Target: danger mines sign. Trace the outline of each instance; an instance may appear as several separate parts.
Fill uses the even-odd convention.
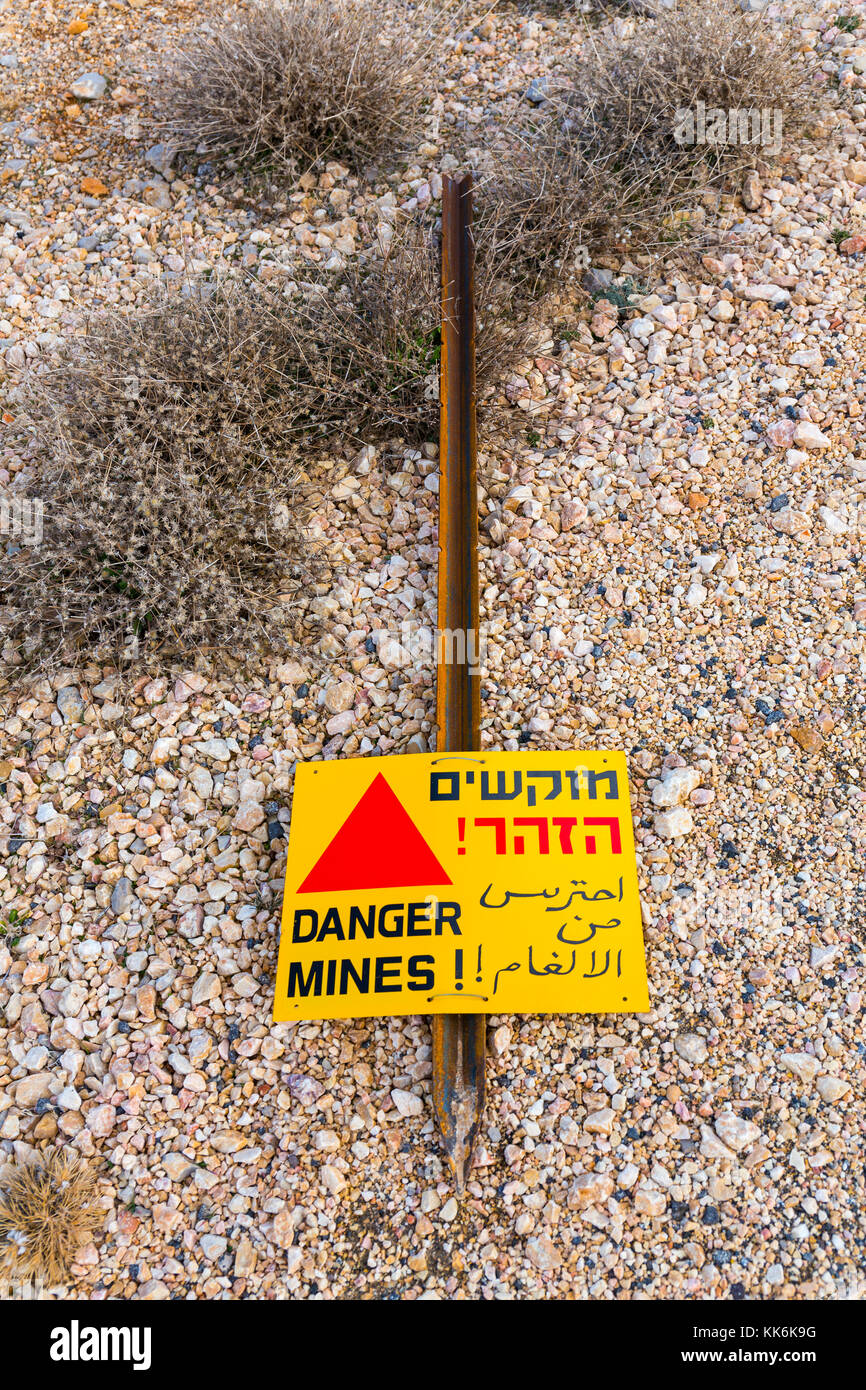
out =
[[[419,755],[300,765],[296,774],[274,1014],[275,1020],[444,1012],[646,1011],[648,999],[625,759],[615,752],[520,752]]]

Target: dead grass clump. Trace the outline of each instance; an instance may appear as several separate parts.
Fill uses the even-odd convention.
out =
[[[635,210],[641,205],[642,180],[623,171],[616,177],[608,157],[571,139],[559,113],[546,116],[536,131],[514,133],[502,143],[494,163],[494,171],[479,193],[476,232],[479,264],[484,274],[493,279],[510,299],[510,314],[517,319],[561,279],[585,269],[593,254],[630,241]]]
[[[0,1270],[6,1277],[24,1279],[43,1278],[49,1286],[63,1282],[79,1246],[100,1222],[102,1214],[96,1204],[96,1178],[81,1160],[62,1149],[45,1152],[36,1162],[8,1164],[0,1181]]]
[[[796,58],[788,34],[759,15],[741,12],[735,0],[708,6],[704,0],[682,0],[674,9],[650,5],[652,17],[637,21],[632,36],[621,40],[610,26],[600,32],[587,28],[583,52],[570,73],[551,88],[550,99],[529,128],[511,132],[496,154],[478,227],[479,252],[530,300],[564,272],[585,266],[600,253],[660,250],[696,231],[705,218],[704,202],[734,173],[771,156],[805,129],[818,106],[811,71]]]
[[[130,662],[218,651],[236,656],[285,649],[295,634],[294,606],[312,565],[303,537],[303,505],[294,485],[310,465],[344,455],[346,446],[400,439],[415,444],[438,435],[441,312],[439,245],[431,230],[406,221],[395,229],[387,254],[354,264],[338,279],[323,275],[288,294],[268,283],[199,282],[132,315],[111,313],[92,322],[86,336],[70,340],[59,363],[33,380],[27,409],[42,468],[31,490],[44,500],[44,532],[41,545],[9,544],[0,572],[0,644],[6,661],[24,671],[74,663],[85,649],[90,658]],[[525,326],[511,322],[498,287],[482,277],[479,296],[478,394],[484,399],[521,340]]]
[[[792,33],[761,15],[742,11],[736,0],[680,0],[674,8],[658,8],[651,19],[637,23],[633,36],[621,41],[610,29],[601,34],[588,32],[585,49],[563,96],[565,124],[572,140],[606,164],[613,180],[630,182],[642,174],[647,203],[663,195],[667,198],[694,183],[695,177],[714,179],[773,155],[799,135],[816,114],[819,92],[805,63],[796,59]]]
[[[545,110],[533,128],[506,131],[493,152],[490,172],[482,181],[477,201],[476,236],[480,274],[499,286],[500,320],[521,321],[548,292],[564,281],[578,279],[599,255],[645,249],[662,237],[665,220],[677,205],[671,189],[665,187],[649,193],[646,170],[636,164],[626,166],[602,141],[575,137],[571,112],[558,101]]]
[[[396,436],[415,444],[439,436],[439,374],[441,351],[441,265],[438,239],[429,229],[407,220],[398,224],[384,258],[356,264],[346,271],[336,296],[308,299],[295,322],[301,355],[317,389],[316,412],[332,429],[361,442],[377,442]],[[476,381],[479,403],[483,409],[503,371],[522,345],[527,324],[514,314],[512,286],[497,273],[499,265],[480,262],[476,283],[477,341]]]
[[[350,263],[334,289],[318,284],[315,293],[292,305],[299,369],[311,394],[319,429],[359,442],[379,442],[396,435],[414,444],[435,434],[438,406],[438,380],[441,340],[438,244],[431,231],[410,222],[397,227],[384,255]]]
[[[188,48],[177,54],[161,85],[167,132],[179,149],[238,159],[265,158],[309,163],[324,157],[343,159],[360,166],[410,139],[420,104],[426,90],[430,42],[422,15],[406,11],[388,21],[373,0],[258,0],[228,23],[202,30]]]
[[[44,501],[44,534],[40,545],[9,546],[0,571],[0,642],[13,662],[45,666],[86,646],[90,654],[109,660],[227,647],[250,651],[267,645],[279,649],[287,639],[290,593],[297,585],[303,550],[292,498],[297,466],[287,448],[284,427],[286,384],[296,377],[295,344],[283,325],[283,302],[277,294],[200,283],[183,295],[162,298],[134,315],[111,313],[91,322],[86,336],[69,340],[59,363],[32,381],[27,410],[40,453],[41,474],[32,488]]]

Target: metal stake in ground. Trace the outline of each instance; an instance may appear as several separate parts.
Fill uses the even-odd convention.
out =
[[[438,751],[466,752],[480,749],[480,693],[477,666],[479,610],[474,274],[474,246],[472,236],[472,178],[467,174],[443,180],[441,401],[437,689]],[[484,1107],[486,1019],[484,1015],[440,1015],[432,1018],[434,1110],[460,1194],[470,1167]]]

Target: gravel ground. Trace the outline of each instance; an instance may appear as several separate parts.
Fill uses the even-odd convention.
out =
[[[362,454],[316,507],[312,529],[332,574],[310,598],[310,642],[295,658],[238,680],[173,670],[124,690],[103,668],[61,673],[0,704],[0,1147],[8,1157],[65,1141],[101,1170],[105,1228],[80,1252],[66,1296],[101,1298],[858,1298],[864,1290],[863,757],[866,496],[863,231],[866,208],[866,39],[834,28],[835,2],[797,18],[802,42],[849,91],[849,112],[815,144],[764,169],[758,209],[727,199],[719,250],[691,267],[662,269],[625,314],[562,296],[539,329],[537,353],[507,384],[513,410],[526,412],[516,442],[483,435],[482,590],[488,641],[483,740],[496,748],[624,747],[629,753],[653,1010],[639,1017],[490,1017],[489,1102],[482,1147],[462,1206],[454,1200],[431,1121],[429,1027],[424,1019],[269,1025],[292,774],[297,759],[425,750],[432,738],[433,673],[401,662],[405,625],[434,621],[437,449]],[[0,0],[3,153],[0,162],[0,327],[6,425],[15,425],[15,387],[27,359],[46,357],[87,308],[138,301],[151,285],[230,260],[272,277],[302,274],[305,259],[338,265],[372,238],[395,204],[435,202],[452,120],[476,126],[517,111],[527,84],[576,45],[577,21],[501,8],[444,51],[434,115],[413,164],[369,186],[336,164],[301,188],[249,201],[206,169],[175,175],[154,143],[148,82],[164,51],[215,4],[117,2],[61,12],[34,0]],[[107,79],[103,96],[76,98],[74,83],[88,71]],[[0,455],[0,484],[28,463],[12,443]]]

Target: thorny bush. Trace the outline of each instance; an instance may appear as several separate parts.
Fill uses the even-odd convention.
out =
[[[92,653],[110,658],[229,646],[242,649],[284,645],[303,547],[292,501],[297,464],[287,450],[284,433],[286,383],[293,378],[294,351],[273,295],[199,282],[182,295],[166,295],[134,314],[108,313],[91,321],[84,336],[68,340],[54,366],[31,379],[26,411],[39,449],[41,470],[32,487],[44,501],[44,532],[41,545],[11,547],[0,572],[0,635],[22,665],[48,665],[82,642]]]
[[[780,127],[785,144],[797,139],[815,115],[821,91],[809,66],[797,57],[792,35],[762,14],[742,11],[736,0],[680,0],[674,7],[658,7],[651,18],[637,21],[632,36],[621,41],[611,29],[589,33],[581,56],[558,96],[563,128],[571,143],[606,166],[611,183],[621,192],[622,214],[645,232],[657,229],[672,200],[698,188],[718,186],[733,173],[780,152],[772,146]],[[737,112],[736,134],[726,120],[717,140],[696,130],[699,102],[705,111]],[[745,117],[767,112],[771,141],[766,141],[767,125]],[[694,116],[695,129],[691,130],[686,111]]]
[[[34,1161],[9,1163],[0,1173],[0,1272],[5,1277],[22,1280],[43,1279],[50,1286],[60,1283],[67,1275],[76,1251],[102,1218],[96,1202],[96,1177],[79,1157],[69,1155],[65,1150],[49,1150]]]
[[[123,660],[226,650],[236,657],[290,646],[313,561],[304,534],[306,474],[363,443],[420,442],[437,436],[441,317],[438,246],[433,232],[406,221],[396,228],[386,254],[355,262],[342,274],[280,289],[274,282],[198,281],[129,315],[112,312],[92,321],[83,337],[69,339],[57,363],[31,378],[26,410],[40,456],[40,473],[30,487],[44,501],[44,534],[40,546],[9,544],[0,575],[0,643],[6,660],[22,670],[48,667],[84,648],[94,657]],[[479,296],[478,394],[486,399],[524,333],[507,318],[498,286],[482,278]]]
[[[821,88],[809,66],[796,55],[790,35],[762,15],[742,12],[735,0],[682,0],[674,9],[656,4],[634,8],[646,16],[633,21],[633,32],[623,39],[611,26],[586,29],[580,58],[549,83],[549,98],[522,128],[512,127],[494,139],[477,229],[479,253],[528,300],[598,254],[656,250],[694,230],[704,219],[704,205],[739,171],[779,152],[763,143],[768,131],[787,145],[803,132],[818,111]],[[697,124],[698,102],[707,111],[737,112],[736,138],[720,143],[703,138]],[[684,112],[695,113],[695,129],[691,138]],[[748,144],[741,139],[742,118],[747,118]]]
[[[424,7],[400,7],[389,20],[372,0],[278,0],[277,4],[258,1],[228,21],[200,31],[168,66],[161,85],[167,135],[178,148],[218,157],[311,163],[322,158],[345,159],[357,168],[406,143],[416,128],[418,113],[429,85],[431,26]]]

